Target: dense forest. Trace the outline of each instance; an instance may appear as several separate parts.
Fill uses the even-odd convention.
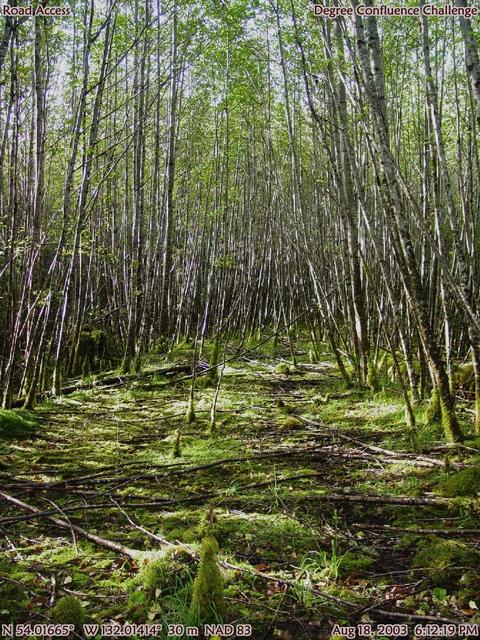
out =
[[[238,638],[348,638],[358,624],[372,625],[369,637],[417,637],[412,625],[479,623],[480,509],[480,23],[464,0],[455,0],[456,16],[375,17],[372,0],[325,4],[350,9],[317,16],[305,0],[66,0],[64,14],[53,17],[3,14],[0,24],[0,394],[0,618],[12,638],[11,623],[72,623],[71,637],[84,637],[81,624],[160,624],[155,637],[187,637],[205,623],[232,623]],[[118,628],[103,628],[90,637],[122,637]],[[31,638],[59,634],[31,627]],[[203,637],[229,637],[228,631],[212,629]],[[459,638],[478,634],[455,629]]]

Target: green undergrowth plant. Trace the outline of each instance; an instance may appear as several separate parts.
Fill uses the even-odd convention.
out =
[[[375,361],[371,360],[368,364],[367,378],[366,382],[367,386],[370,390],[375,392],[379,391],[382,387],[382,383],[379,370]]]
[[[0,589],[0,622],[4,623],[21,621],[24,614],[24,608],[28,605],[30,598],[26,587],[25,573],[13,570],[14,566],[6,559],[0,558],[0,574],[3,578]],[[31,576],[33,582],[35,576]]]
[[[343,554],[340,566],[340,575],[343,577],[348,575],[349,576],[355,577],[363,574],[370,569],[378,559],[378,553],[373,549],[365,549],[363,548],[350,550]]]
[[[299,566],[300,574],[308,574],[315,581],[328,579],[334,582],[340,577],[340,572],[343,559],[343,555],[339,552],[338,545],[336,540],[332,540],[330,552],[325,550],[314,551],[310,552],[304,557]]]
[[[281,399],[281,398],[277,400],[276,405],[280,413],[285,414],[290,414],[294,413],[295,409],[294,407],[286,403]]]
[[[280,375],[286,375],[286,376],[294,374],[297,372],[297,368],[296,364],[290,364],[283,362],[277,365],[274,370],[275,374]]]
[[[353,577],[363,574],[371,568],[378,558],[378,553],[373,549],[363,547],[353,548],[341,553],[338,548],[337,544],[334,539],[331,544],[331,550],[330,555],[323,551],[320,555],[328,577],[336,581],[340,578],[344,578],[348,576]]]
[[[218,428],[217,415],[217,406],[219,401],[220,391],[222,383],[225,367],[225,362],[224,360],[221,368],[219,373],[216,368],[216,385],[214,395],[211,403],[210,410],[210,414],[208,432],[209,436],[215,436],[217,432]],[[217,355],[217,361],[218,359],[218,353]]]
[[[409,430],[407,434],[408,436],[408,442],[416,452],[420,452],[425,449],[428,449],[436,443],[442,441],[443,435],[441,424],[438,422],[428,423],[417,421],[417,429],[414,431]]]
[[[169,362],[187,361],[191,361],[193,357],[194,347],[193,342],[187,339],[181,340],[170,348],[166,356],[166,360]],[[165,352],[166,347],[166,343],[162,341],[158,343],[157,349],[159,353]]]
[[[475,390],[475,379],[473,363],[471,362],[467,362],[458,366],[454,371],[454,379],[455,385],[460,387],[464,390],[473,391]]]

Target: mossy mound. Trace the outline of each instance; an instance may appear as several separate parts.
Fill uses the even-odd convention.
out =
[[[195,559],[185,550],[180,548],[170,552],[164,556],[150,561],[144,564],[136,576],[126,580],[123,584],[123,588],[127,592],[126,609],[131,620],[137,622],[144,622],[149,611],[154,609],[172,613],[178,607],[183,607],[187,611],[191,598],[191,594],[195,564]]]
[[[288,375],[290,372],[290,367],[288,364],[284,363],[279,363],[275,368],[275,373],[278,375]]]
[[[480,450],[480,436],[476,437],[475,437],[465,440],[463,444],[471,448]]]
[[[329,403],[330,398],[330,394],[328,392],[325,396],[321,395],[316,395],[312,397],[312,402],[314,406],[319,407]]]
[[[161,592],[163,596],[168,593],[174,593],[181,588],[187,583],[193,580],[192,572],[194,561],[191,554],[181,549],[177,549],[173,552],[168,554],[163,558],[151,561],[144,565],[137,576],[128,583],[127,588],[135,590],[141,587],[153,598],[157,592]]]
[[[456,567],[472,567],[480,565],[480,553],[461,542],[454,540],[444,539],[437,537],[431,537],[421,541],[417,547],[417,551],[412,561],[412,568],[424,568],[430,570],[440,582],[446,579],[454,572]]]
[[[142,570],[139,577],[145,589],[153,591],[162,588],[169,571],[168,563],[164,560],[157,560],[148,563]]]
[[[0,558],[0,575],[4,577],[0,586],[0,623],[9,623],[22,621],[25,612],[25,608],[29,601],[29,594],[23,583],[26,583],[25,574],[19,575],[19,572],[13,572],[14,565],[6,559]]]
[[[74,624],[76,629],[79,629],[85,620],[85,612],[81,603],[75,596],[64,596],[59,599],[52,610],[51,616],[54,621],[60,624]]]
[[[437,485],[443,496],[450,497],[475,496],[480,494],[480,465],[475,465],[461,470],[445,478],[442,478]]]
[[[297,418],[293,416],[288,416],[281,422],[280,422],[279,426],[282,430],[295,429],[299,428],[302,426],[302,422]]]
[[[298,518],[277,513],[267,514],[253,513],[247,518],[228,512],[218,512],[218,519],[215,530],[215,537],[223,549],[229,553],[252,546],[265,562],[276,558],[275,549],[282,548],[283,559],[288,559],[293,562],[298,554],[306,553],[315,546],[317,537],[314,531],[309,527],[302,524]],[[198,538],[205,532],[197,528]]]
[[[346,575],[355,576],[361,574],[370,569],[377,559],[373,554],[371,555],[361,552],[349,551],[342,556],[340,567],[340,573],[342,576]]]
[[[6,410],[0,409],[0,438],[25,438],[31,435],[33,430],[38,426],[37,423],[29,412],[24,410]]]

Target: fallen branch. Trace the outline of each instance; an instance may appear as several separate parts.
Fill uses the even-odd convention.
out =
[[[455,503],[455,498],[446,498],[438,497],[432,498],[418,498],[407,496],[369,495],[371,494],[360,495],[358,494],[321,494],[312,496],[303,496],[301,500],[311,502],[347,502],[360,503],[389,504],[408,506],[448,506]]]
[[[361,446],[366,449],[393,458],[403,457],[415,461],[426,462],[434,466],[446,467],[447,463],[443,460],[428,457],[419,455],[412,455],[404,451],[395,451],[367,444],[360,440],[342,433],[337,429],[329,427],[322,422],[317,422],[301,416],[299,416],[300,420],[312,425],[316,426],[335,434],[341,439]],[[449,465],[452,468],[461,469],[464,465],[450,462]]]
[[[404,527],[398,527],[389,525],[353,523],[352,527],[362,530],[379,530],[396,533],[407,533],[423,535],[445,535],[449,537],[454,536],[466,537],[473,536],[480,536],[480,529],[466,528],[425,528],[415,529]]]
[[[65,520],[43,514],[41,510],[18,499],[3,492],[0,492],[0,499],[16,506],[25,511],[27,511],[63,529],[77,533],[81,537],[87,539],[102,547],[116,552],[129,557],[134,558],[138,556],[138,552],[123,545],[102,538],[85,530],[84,529]]]

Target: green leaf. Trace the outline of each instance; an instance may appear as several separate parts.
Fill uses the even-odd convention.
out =
[[[435,587],[432,591],[433,596],[439,600],[443,600],[445,599],[447,594],[447,590],[443,588],[439,587]]]

